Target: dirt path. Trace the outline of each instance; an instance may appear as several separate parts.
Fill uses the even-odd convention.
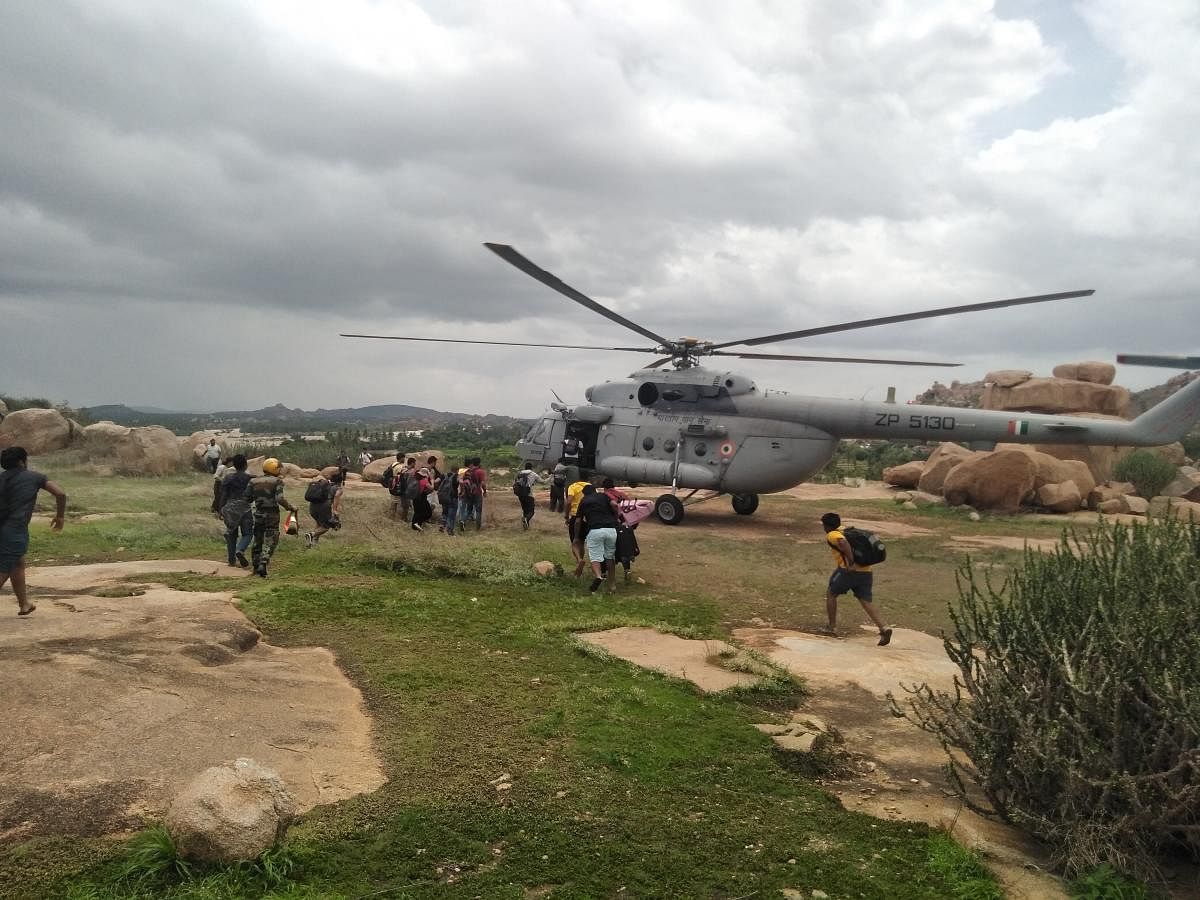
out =
[[[165,571],[235,576],[242,572],[209,561],[175,560],[32,568],[27,575],[38,610],[25,620],[13,617],[0,633],[0,718],[8,735],[0,751],[0,842],[42,834],[113,834],[140,827],[145,819],[160,818],[176,792],[202,769],[245,756],[277,770],[305,809],[378,788],[384,780],[359,692],[343,675],[330,652],[321,648],[280,649],[261,642],[259,632],[235,606],[229,593],[182,592],[151,584],[131,585],[118,579]],[[112,596],[133,588],[134,596]]]

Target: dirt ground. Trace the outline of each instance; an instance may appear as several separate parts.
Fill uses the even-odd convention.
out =
[[[0,751],[0,842],[43,834],[116,834],[140,827],[146,818],[160,818],[177,792],[202,769],[245,756],[278,771],[303,810],[377,788],[385,779],[372,747],[371,728],[358,690],[344,677],[331,653],[321,648],[280,649],[261,642],[259,633],[231,601],[231,594],[175,591],[154,583],[132,584],[123,578],[157,572],[190,572],[236,576],[245,573],[208,561],[172,560],[28,569],[28,580],[37,611],[0,631],[0,718],[8,735]]]

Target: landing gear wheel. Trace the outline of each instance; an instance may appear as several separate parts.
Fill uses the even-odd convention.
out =
[[[684,507],[682,502],[675,496],[671,494],[663,494],[655,502],[655,514],[661,522],[667,525],[677,525],[682,521],[684,514]]]
[[[739,515],[748,516],[754,513],[757,509],[759,505],[759,497],[755,494],[735,494],[731,497],[733,510]]]

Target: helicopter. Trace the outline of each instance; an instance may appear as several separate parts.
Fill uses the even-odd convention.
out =
[[[598,303],[505,244],[485,243],[485,247],[519,270],[579,304],[651,341],[652,345],[613,347],[377,335],[346,334],[342,337],[630,352],[660,357],[628,376],[588,387],[583,404],[553,403],[515,447],[526,464],[550,467],[561,462],[566,446],[582,474],[597,473],[628,483],[670,486],[654,503],[655,516],[668,526],[683,522],[685,505],[729,495],[734,513],[751,516],[759,506],[759,495],[787,490],[823,470],[843,438],[960,441],[975,449],[989,449],[998,443],[1154,446],[1180,440],[1200,418],[1200,378],[1131,421],[1109,421],[1070,416],[896,404],[892,395],[885,401],[861,401],[795,396],[786,391],[762,388],[743,373],[703,366],[702,359],[721,357],[882,365],[955,367],[961,364],[931,361],[761,353],[743,349],[819,335],[936,317],[1091,296],[1093,289],[1005,299],[878,317],[719,343],[692,337],[668,339]],[[1134,364],[1181,366],[1195,357],[1121,357]]]

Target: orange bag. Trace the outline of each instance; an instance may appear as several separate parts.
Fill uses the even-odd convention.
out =
[[[296,535],[299,533],[298,520],[294,512],[290,512],[285,523],[285,533],[288,535]]]

